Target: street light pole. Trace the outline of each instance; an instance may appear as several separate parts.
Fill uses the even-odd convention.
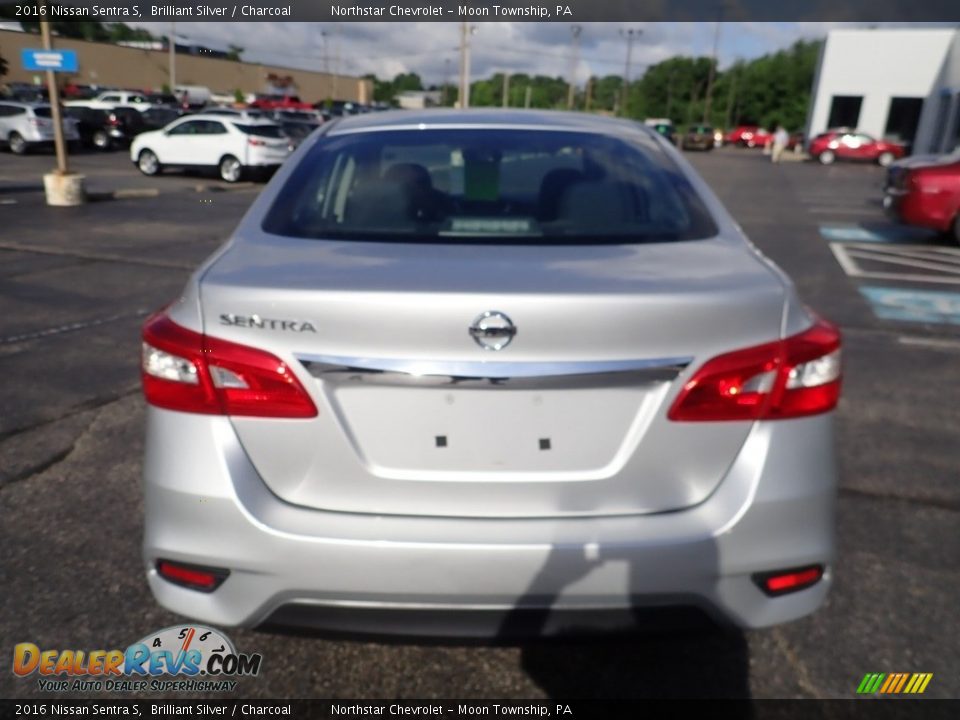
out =
[[[630,76],[632,57],[632,50],[634,39],[639,37],[644,30],[631,28],[626,30],[621,29],[619,33],[627,39],[627,49],[624,80],[623,84],[621,106],[621,116],[627,117],[628,99]]]
[[[461,22],[460,65],[460,82],[459,105],[461,109],[470,107],[470,44],[469,37],[477,28],[469,26],[466,22]]]
[[[450,58],[444,58],[444,74],[442,92],[442,99],[441,106],[447,106],[448,97],[450,74],[449,67],[450,69]]]
[[[171,22],[169,40],[169,74],[170,92],[174,94],[176,93],[176,86],[175,35],[175,22]]]
[[[569,86],[567,102],[567,109],[572,110],[575,103],[576,72],[579,62],[579,50],[580,36],[582,32],[582,26],[576,25],[572,25],[570,29],[572,36],[573,48],[569,81]]]

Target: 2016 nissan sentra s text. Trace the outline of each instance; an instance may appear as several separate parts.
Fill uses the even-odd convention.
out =
[[[667,142],[637,124],[585,115],[535,112],[413,111],[362,116],[331,124],[304,143],[258,197],[228,242],[195,273],[179,299],[147,321],[143,331],[142,374],[148,408],[145,471],[145,561],[149,583],[160,604],[183,615],[222,625],[282,624],[352,631],[481,635],[623,627],[647,607],[693,607],[745,627],[769,626],[806,615],[821,605],[830,584],[835,488],[832,417],[840,389],[840,338],[836,329],[801,306],[788,278],[753,248],[706,185]],[[516,619],[527,612],[538,621],[522,630]]]

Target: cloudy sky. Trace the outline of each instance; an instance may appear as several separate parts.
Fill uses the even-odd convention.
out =
[[[402,72],[418,72],[426,84],[440,84],[445,78],[457,82],[460,23],[267,23],[176,23],[177,36],[224,50],[229,43],[244,47],[243,59],[290,67],[357,75],[372,72],[385,79]],[[571,61],[571,27],[563,23],[504,23],[480,23],[472,37],[472,76],[477,79],[501,71],[567,77]],[[843,23],[728,23],[719,26],[719,53],[721,68],[740,58],[749,59],[787,46],[797,39],[822,37],[831,27],[857,26]],[[636,23],[630,26],[643,32],[634,44],[631,77],[641,76],[644,67],[676,55],[711,55],[717,23]],[[589,23],[582,25],[580,60],[576,73],[580,82],[590,75],[623,74],[627,44],[619,31],[626,26],[618,23]],[[147,28],[157,35],[170,32],[167,24],[133,23]]]

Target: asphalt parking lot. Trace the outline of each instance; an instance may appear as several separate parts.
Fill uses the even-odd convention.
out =
[[[588,641],[529,642],[503,646],[369,642],[227,630],[239,650],[264,654],[261,676],[241,681],[237,694],[253,697],[415,698],[600,697],[852,697],[865,672],[932,672],[927,697],[960,697],[960,617],[955,610],[960,591],[960,409],[956,382],[960,351],[960,249],[940,238],[907,232],[885,220],[880,207],[882,172],[878,167],[803,163],[772,164],[758,151],[726,149],[687,156],[710,183],[756,244],[794,278],[805,301],[841,326],[845,336],[846,381],[837,421],[841,481],[835,585],[827,603],[815,616],[778,628],[756,632],[662,633]],[[121,152],[76,158],[96,193],[135,189],[142,192],[73,209],[47,208],[39,191],[40,175],[54,163],[51,155],[0,158],[0,458],[0,651],[27,640],[45,648],[119,648],[181,620],[155,606],[143,578],[139,552],[141,517],[140,469],[144,406],[138,392],[139,326],[146,314],[176,296],[192,268],[219,245],[260,189],[255,183],[227,189],[219,180],[175,175],[144,179]],[[0,671],[0,697],[45,697],[33,679],[22,680]]]

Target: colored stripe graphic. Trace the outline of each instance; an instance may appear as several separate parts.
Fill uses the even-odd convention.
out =
[[[857,694],[921,694],[925,691],[933,676],[933,673],[866,673],[857,688]]]
[[[879,691],[882,694],[887,694],[890,690],[896,683],[899,678],[899,674],[895,673],[891,673],[887,678],[883,685],[881,687]]]
[[[857,694],[871,694],[876,692],[879,688],[881,683],[885,677],[885,674],[881,673],[869,673],[864,676],[857,690]]]
[[[903,687],[907,681],[910,676],[910,673],[902,673],[898,682],[896,685],[895,689],[891,690],[891,692],[900,693]]]

